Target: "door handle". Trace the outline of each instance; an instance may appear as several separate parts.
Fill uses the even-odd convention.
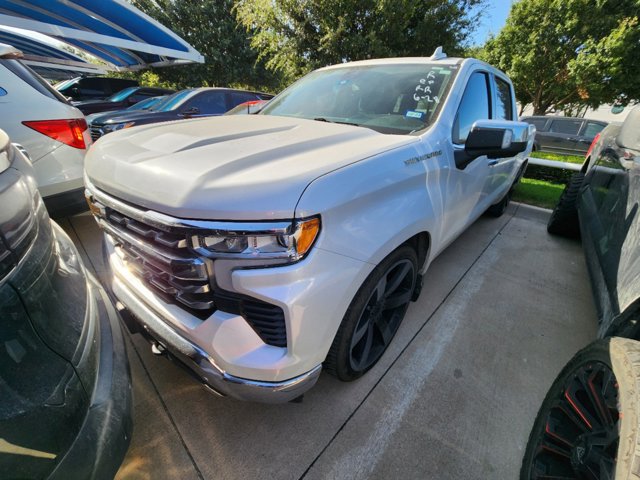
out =
[[[497,159],[493,159],[488,161],[488,166],[494,166],[498,164],[498,160]]]

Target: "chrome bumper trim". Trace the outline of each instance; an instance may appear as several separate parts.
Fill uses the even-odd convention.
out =
[[[202,380],[206,387],[223,396],[228,396],[241,400],[265,403],[285,403],[298,397],[311,388],[316,382],[320,374],[322,366],[320,365],[301,375],[290,379],[278,382],[257,381],[238,377],[229,374],[216,365],[215,361],[203,350],[186,339],[165,322],[141,300],[117,277],[113,277],[113,291],[118,300],[125,306],[136,322],[175,357],[191,370]]]
[[[138,221],[168,232],[197,230],[201,233],[207,233],[223,235],[258,235],[291,234],[294,228],[293,221],[262,221],[248,222],[195,220],[189,219],[180,219],[152,210],[145,210],[134,207],[103,192],[96,188],[85,175],[85,195],[88,200],[93,198],[103,205],[114,209]]]

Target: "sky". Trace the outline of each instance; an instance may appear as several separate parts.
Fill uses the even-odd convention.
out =
[[[504,25],[511,6],[516,0],[493,0],[488,2],[484,16],[470,40],[472,45],[483,45],[488,38],[490,34],[497,35]]]

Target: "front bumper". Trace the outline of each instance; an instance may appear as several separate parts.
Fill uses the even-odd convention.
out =
[[[319,377],[321,369],[320,365],[301,375],[284,381],[274,382],[257,381],[233,376],[223,371],[207,353],[174,330],[153,311],[149,308],[124,284],[116,278],[114,282],[114,292],[126,309],[121,312],[127,325],[129,325],[131,330],[136,330],[138,326],[142,328],[146,334],[196,375],[208,389],[221,396],[227,396],[241,400],[268,403],[283,403],[297,398],[314,385]]]

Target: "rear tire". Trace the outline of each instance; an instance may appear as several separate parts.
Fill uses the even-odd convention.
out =
[[[638,444],[640,428],[638,421],[640,417],[638,392],[640,388],[640,342],[619,338],[612,338],[594,342],[576,354],[563,369],[551,386],[536,417],[526,448],[520,475],[521,480],[532,480],[538,478],[613,478],[640,480],[640,475],[633,469],[633,465],[640,460],[640,448]]]
[[[344,317],[324,363],[324,370],[343,381],[351,381],[358,378],[375,365],[387,348],[398,329],[415,292],[418,267],[416,251],[408,245],[403,245],[386,257],[369,275],[354,297]]]
[[[580,235],[580,229],[577,208],[577,200],[579,192],[584,180],[584,173],[580,172],[573,175],[561,195],[556,206],[553,211],[547,225],[547,229],[548,233],[577,239]]]

